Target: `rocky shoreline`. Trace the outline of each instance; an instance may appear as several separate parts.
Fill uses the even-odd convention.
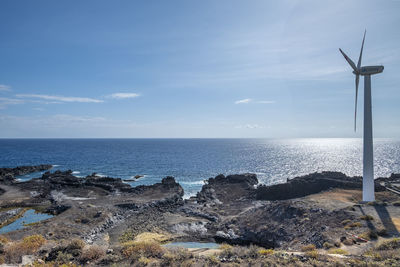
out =
[[[28,235],[39,234],[49,240],[60,240],[76,238],[84,239],[87,244],[96,244],[112,248],[120,246],[121,242],[131,240],[143,233],[158,233],[168,236],[168,240],[183,241],[205,241],[243,245],[254,244],[264,248],[296,250],[307,244],[314,244],[318,250],[328,243],[332,244],[349,239],[349,231],[355,235],[359,235],[369,229],[367,223],[361,222],[359,227],[345,227],[343,221],[358,222],[361,214],[379,205],[386,208],[392,216],[400,215],[399,208],[393,204],[400,199],[397,195],[386,190],[383,182],[400,183],[400,175],[377,179],[375,186],[380,203],[374,203],[370,205],[358,203],[357,196],[361,187],[361,177],[349,177],[339,172],[322,172],[294,178],[283,184],[267,186],[259,184],[256,174],[219,175],[208,180],[197,195],[186,200],[182,198],[184,194],[183,188],[171,177],[167,177],[155,185],[131,187],[118,178],[99,177],[94,174],[81,178],[74,176],[71,171],[46,172],[40,177],[21,182],[15,176],[51,169],[51,165],[39,165],[14,168],[0,168],[0,209],[5,210],[29,207],[55,215],[51,219],[5,234],[9,239],[18,240]],[[387,235],[396,236],[396,229],[387,229]],[[332,194],[333,200],[324,199],[325,194]],[[341,200],[343,193],[348,193],[347,199]],[[386,226],[384,220],[376,225]],[[355,244],[359,241],[350,238]]]

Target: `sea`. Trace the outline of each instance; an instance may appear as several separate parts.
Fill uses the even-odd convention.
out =
[[[202,187],[204,180],[219,174],[255,173],[262,184],[273,184],[285,182],[290,178],[315,172],[328,171],[339,171],[351,176],[362,176],[362,139],[320,138],[311,139],[0,139],[0,167],[12,167],[24,165],[53,164],[53,170],[72,170],[75,176],[84,177],[94,172],[101,176],[108,176],[129,179],[137,175],[143,175],[143,177],[128,183],[132,186],[153,184],[161,181],[162,177],[173,176],[181,184],[185,191],[185,198],[195,195]],[[400,140],[388,139],[374,139],[375,177],[385,177],[393,173],[400,173]],[[21,181],[41,176],[42,172],[18,177]]]

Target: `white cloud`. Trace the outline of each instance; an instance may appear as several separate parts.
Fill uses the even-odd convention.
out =
[[[105,101],[97,99],[91,98],[79,97],[75,97],[55,96],[49,95],[33,94],[18,94],[15,96],[22,98],[37,98],[41,99],[58,101],[65,102],[73,102],[92,103],[100,103]]]
[[[11,87],[6,85],[0,84],[0,91],[11,91]]]
[[[236,104],[247,104],[251,102],[253,100],[248,98],[246,99],[239,100],[234,102]]]
[[[135,98],[140,96],[140,94],[134,93],[114,93],[109,96],[110,98],[119,99]]]

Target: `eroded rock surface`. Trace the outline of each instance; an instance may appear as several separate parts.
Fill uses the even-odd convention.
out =
[[[44,165],[28,166],[21,166],[13,168],[0,168],[0,182],[6,183],[10,183],[15,182],[15,178],[16,176],[20,176],[35,172],[43,171],[48,170],[52,168],[52,165],[48,165],[42,164]]]
[[[47,172],[40,177],[24,182],[12,181],[11,185],[4,182],[0,186],[6,193],[0,196],[0,207],[36,207],[58,216],[41,223],[7,234],[12,238],[19,238],[28,234],[39,233],[50,239],[57,239],[79,237],[89,243],[98,242],[108,242],[112,244],[119,244],[121,236],[131,238],[143,232],[155,232],[168,233],[174,240],[227,242],[233,244],[255,244],[265,247],[277,247],[290,248],[312,243],[320,247],[327,241],[332,242],[342,236],[346,236],[346,232],[341,222],[345,220],[355,221],[362,213],[346,202],[342,206],[326,205],[305,196],[333,189],[361,189],[361,177],[349,177],[341,173],[333,172],[316,173],[292,179],[285,184],[268,186],[260,185],[255,174],[230,175],[220,175],[209,179],[196,196],[186,200],[182,199],[184,193],[182,188],[173,177],[166,177],[159,183],[149,186],[131,187],[118,178],[102,177],[93,174],[83,178],[75,177],[71,171]],[[376,184],[376,190],[381,192],[385,189],[378,180]],[[20,194],[19,198],[10,203],[10,195]],[[354,234],[366,229],[361,228],[353,230]],[[391,180],[398,179],[399,175],[392,175]],[[6,175],[11,171],[5,171]]]

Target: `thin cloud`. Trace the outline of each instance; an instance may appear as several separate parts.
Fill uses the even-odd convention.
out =
[[[135,98],[140,96],[140,94],[134,93],[115,93],[113,94],[112,94],[108,97],[115,99],[122,99]]]
[[[12,105],[23,104],[25,103],[25,101],[20,99],[8,98],[0,97],[0,109],[5,109],[8,105]]]
[[[246,99],[239,100],[234,102],[236,104],[247,104],[251,102],[253,100],[248,98]]]
[[[101,103],[105,101],[101,100],[92,98],[79,97],[75,97],[55,96],[50,95],[32,94],[18,94],[15,96],[22,98],[37,98],[47,100],[57,101],[66,102],[72,102],[91,103]]]
[[[260,100],[262,101],[258,101],[255,103],[264,104],[271,104],[275,103],[275,101],[265,100]]]
[[[11,87],[3,84],[0,84],[0,91],[11,91]]]
[[[247,104],[251,103],[264,104],[272,104],[276,102],[274,101],[268,100],[264,100],[256,101],[252,99],[248,98],[247,99],[243,99],[233,102],[236,104]]]

